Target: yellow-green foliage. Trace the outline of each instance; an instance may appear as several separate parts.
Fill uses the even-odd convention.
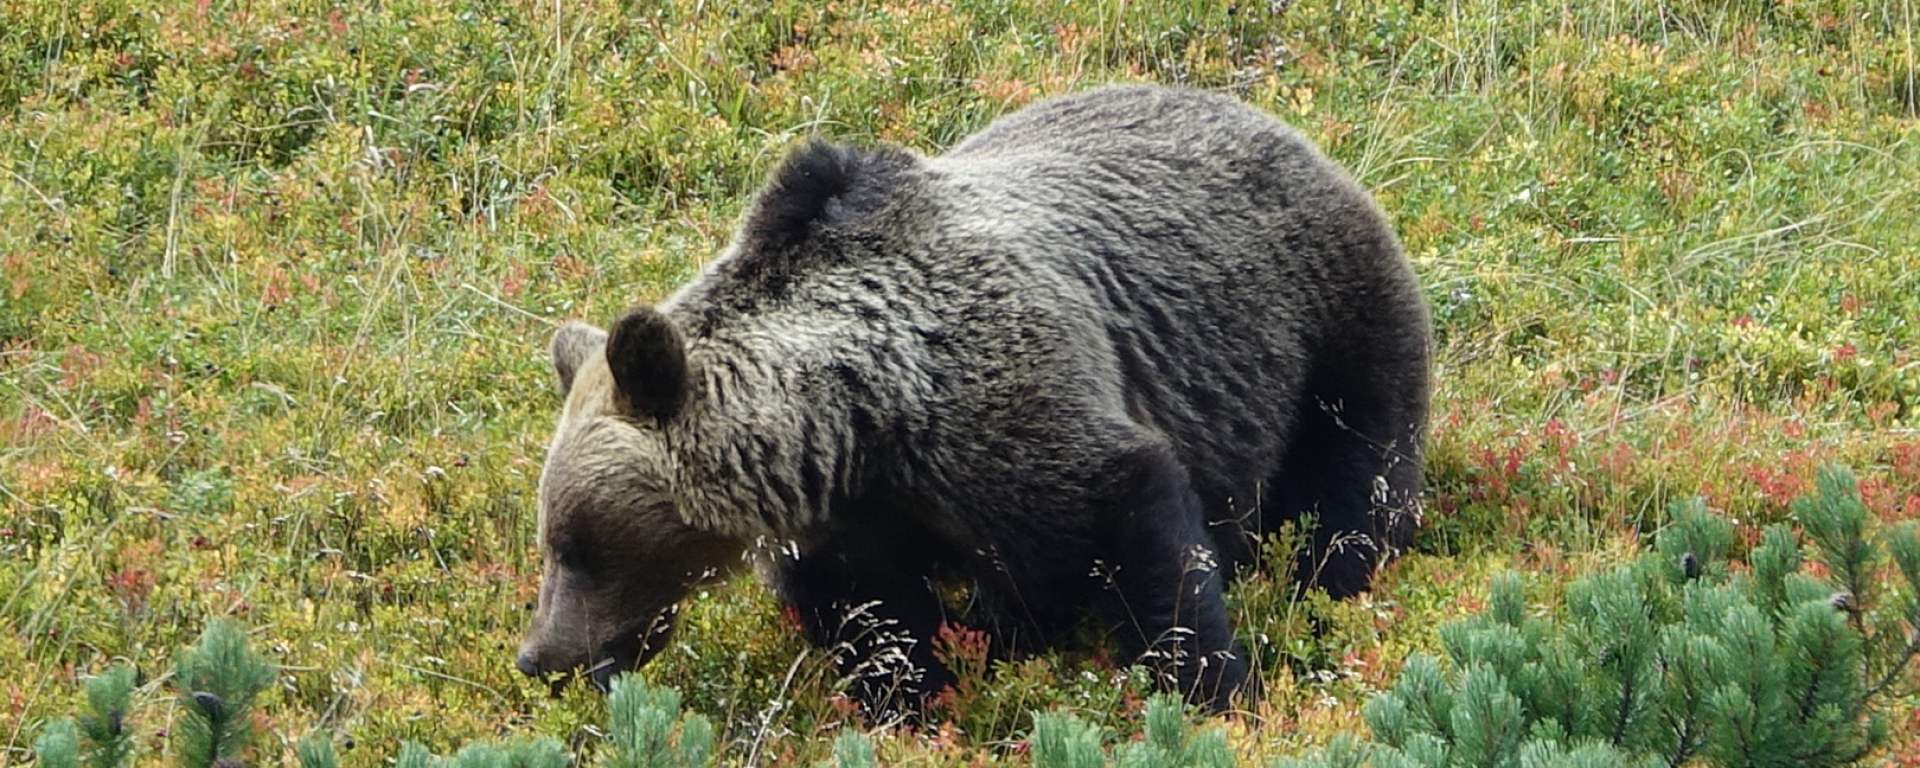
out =
[[[339,733],[342,765],[375,766],[406,740],[445,755],[467,740],[549,735],[571,745],[606,720],[606,699],[575,686],[556,698],[512,669],[511,652],[534,596],[533,487],[556,406],[542,348],[554,322],[659,298],[719,249],[746,195],[789,142],[812,131],[933,151],[1020,104],[1101,81],[1158,79],[1232,91],[1292,122],[1373,188],[1400,231],[1436,313],[1438,362],[1426,530],[1368,600],[1288,606],[1275,580],[1243,584],[1234,605],[1261,667],[1266,697],[1224,723],[1229,746],[1246,762],[1359,726],[1359,706],[1412,651],[1438,648],[1435,627],[1480,605],[1489,574],[1516,567],[1550,604],[1575,574],[1631,557],[1675,497],[1703,493],[1749,547],[1831,459],[1859,468],[1864,502],[1880,518],[1920,517],[1920,167],[1915,4],[1901,0],[1390,0],[1380,3],[1244,0],[727,0],[432,2],[68,0],[0,3],[0,738],[0,764],[21,762],[45,720],[81,709],[81,680],[125,661],[153,676],[214,617],[238,616],[281,667],[254,705],[254,762],[291,761],[300,734]],[[713,723],[717,751],[762,763],[826,761],[850,711],[761,587],[744,578],[701,594],[684,614],[677,646],[647,670]],[[957,696],[946,728],[878,734],[878,762],[957,765],[1006,754],[1036,709],[1063,706],[1110,732],[1131,732],[1143,690],[1097,652],[1052,656],[1004,668]],[[138,756],[168,760],[183,709],[153,687],[133,693]]]

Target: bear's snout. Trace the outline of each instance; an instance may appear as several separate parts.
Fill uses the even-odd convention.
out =
[[[537,633],[524,639],[515,657],[515,666],[524,675],[537,678],[559,671],[552,662],[551,654],[545,652],[537,638]]]
[[[605,641],[578,646],[564,642],[549,642],[545,631],[536,630],[524,638],[515,658],[515,666],[524,675],[535,678],[555,678],[548,681],[557,687],[565,685],[575,678],[584,678],[597,689],[608,690],[613,677],[640,668],[668,644],[673,632],[673,622],[655,619],[649,629],[615,632]]]
[[[541,677],[545,672],[540,666],[536,656],[530,649],[522,648],[516,655],[516,667],[523,674],[530,677]]]

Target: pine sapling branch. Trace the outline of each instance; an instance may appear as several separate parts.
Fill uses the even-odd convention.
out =
[[[331,738],[323,731],[316,731],[300,741],[296,746],[296,755],[300,768],[337,768],[338,760]]]
[[[1678,731],[1675,749],[1666,762],[1669,768],[1678,768],[1686,762],[1693,754],[1697,746],[1695,742],[1696,737],[1694,732],[1698,722],[1696,717],[1688,716]]]
[[[43,768],[79,768],[79,736],[74,721],[69,718],[62,718],[48,723],[34,743],[34,750],[37,760],[37,765]]]
[[[833,745],[834,768],[877,768],[878,764],[873,743],[865,734],[853,729],[846,729],[836,738]]]
[[[87,762],[91,768],[120,768],[130,762],[134,749],[134,740],[124,721],[131,706],[131,696],[136,680],[136,671],[132,666],[118,665],[88,681],[86,687],[89,714],[79,721],[92,749]]]
[[[395,768],[436,768],[440,761],[424,746],[416,742],[409,741],[402,744],[395,760]]]
[[[1865,695],[1867,699],[1876,698],[1900,678],[1901,674],[1916,655],[1920,655],[1920,630],[1911,634],[1908,642],[1901,650],[1891,666],[1882,677],[1869,687]]]

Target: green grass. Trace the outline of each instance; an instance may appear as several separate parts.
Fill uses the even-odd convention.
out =
[[[475,4],[399,0],[361,11],[313,1],[77,0],[0,6],[0,745],[0,766],[24,762],[39,725],[82,701],[81,679],[126,659],[147,675],[136,697],[145,759],[156,760],[179,713],[159,677],[211,616],[238,615],[285,668],[258,704],[260,762],[279,762],[309,728],[337,729],[345,765],[375,766],[407,738],[443,751],[467,739],[536,734],[588,744],[607,705],[578,687],[557,699],[513,670],[510,656],[535,591],[533,484],[557,404],[543,350],[553,323],[659,298],[720,248],[747,195],[788,144],[812,131],[933,151],[1037,97],[1118,79],[1181,82],[1234,92],[1295,124],[1373,188],[1407,244],[1436,313],[1439,352],[1426,530],[1368,600],[1287,608],[1270,582],[1245,583],[1234,598],[1270,696],[1224,723],[1243,760],[1287,754],[1359,724],[1358,707],[1412,650],[1435,648],[1434,626],[1477,605],[1489,574],[1512,565],[1551,587],[1636,550],[1673,498],[1704,492],[1749,544],[1832,459],[1855,466],[1872,510],[1887,519],[1920,517],[1920,6],[1908,0],[1709,0],[1282,2],[959,0]],[[732,760],[821,760],[849,713],[825,664],[790,632],[763,589],[743,578],[697,598],[672,650],[647,670],[712,720]],[[945,730],[878,734],[883,764],[951,765],[1003,758],[1036,709],[1060,704],[1112,725],[1141,701],[1098,657],[1079,653],[1008,667],[957,701]],[[1892,757],[1920,762],[1906,727]],[[1304,632],[1308,612],[1332,628],[1320,639]]]

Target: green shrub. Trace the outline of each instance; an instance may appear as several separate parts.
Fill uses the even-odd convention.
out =
[[[1110,764],[1126,768],[1229,768],[1236,763],[1222,731],[1216,728],[1196,734],[1183,705],[1177,697],[1165,693],[1149,697],[1145,708],[1143,738],[1117,746],[1110,759],[1103,746],[1105,739],[1101,729],[1062,711],[1035,713],[1030,748],[1035,768],[1099,768]]]
[[[175,682],[187,703],[178,752],[182,766],[236,766],[252,734],[246,724],[245,713],[274,674],[273,665],[247,648],[244,631],[233,621],[210,622],[197,644],[181,654]],[[1145,704],[1143,738],[1116,746],[1109,757],[1103,729],[1062,711],[1036,713],[1030,746],[1034,764],[1043,768],[1096,768],[1111,764],[1129,768],[1225,768],[1235,763],[1222,731],[1215,729],[1196,734],[1178,697],[1163,694],[1151,697]],[[652,685],[631,673],[614,680],[608,700],[608,747],[603,763],[612,768],[695,768],[712,764],[715,756],[715,731],[705,716],[682,712],[680,693],[672,687]],[[132,754],[125,719],[135,674],[131,667],[119,667],[87,684],[91,711],[78,728],[72,718],[50,721],[34,744],[40,764],[53,768],[80,768],[84,732],[89,766],[118,765]],[[570,758],[558,741],[541,738],[498,743],[467,743],[449,757],[439,757],[417,742],[402,743],[393,763],[397,768],[565,768]],[[832,743],[833,768],[872,768],[880,764],[871,737],[847,728]],[[329,734],[317,731],[300,740],[293,749],[300,768],[335,768],[340,763]]]
[[[449,768],[565,768],[569,760],[560,744],[550,739],[521,739],[502,745],[472,743],[465,745],[457,751],[451,760],[444,762]]]
[[[1858,763],[1885,739],[1888,724],[1876,706],[1920,647],[1920,537],[1910,522],[1874,533],[1851,473],[1831,468],[1820,473],[1815,491],[1792,506],[1820,571],[1804,567],[1800,538],[1784,522],[1770,526],[1743,566],[1734,562],[1734,526],[1696,502],[1676,504],[1653,549],[1629,564],[1578,579],[1567,588],[1559,613],[1539,616],[1527,608],[1520,578],[1510,574],[1494,579],[1487,611],[1441,629],[1446,662],[1424,655],[1411,658],[1393,687],[1365,707],[1374,742],[1339,744],[1295,766],[1458,767],[1627,765],[1834,766]],[[1890,557],[1904,588],[1897,592],[1879,578]]]
[[[195,645],[179,653],[173,683],[180,693],[184,713],[176,739],[180,765],[190,768],[226,768],[243,764],[244,751],[253,736],[249,714],[260,693],[275,680],[275,665],[248,647],[245,631],[236,621],[221,619],[209,623]],[[679,692],[669,687],[653,686],[630,674],[615,680],[609,700],[611,754],[606,764],[615,768],[696,768],[709,765],[714,755],[715,730],[702,715],[681,713]],[[131,763],[133,744],[126,718],[136,677],[135,669],[121,665],[87,682],[88,713],[78,719],[64,718],[46,724],[34,746],[40,763],[51,768],[81,768],[114,768]],[[571,759],[558,741],[543,738],[463,745],[447,759],[411,741],[402,745],[394,763],[399,768],[565,768]],[[300,768],[334,768],[340,763],[329,734],[316,731],[294,745]],[[857,768],[875,765],[871,741],[850,731],[835,746],[839,766]]]
[[[234,491],[231,479],[219,470],[196,470],[182,475],[171,488],[169,498],[170,511],[186,516],[201,517],[217,515],[232,508]]]

